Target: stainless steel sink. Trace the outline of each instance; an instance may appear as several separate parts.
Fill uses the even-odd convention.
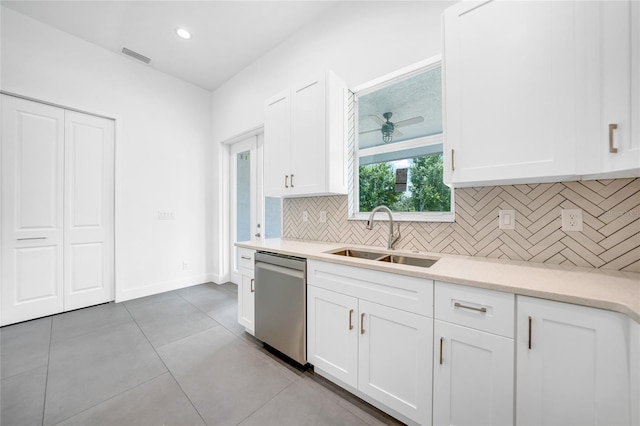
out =
[[[427,268],[430,267],[437,262],[438,259],[426,258],[408,256],[400,255],[389,255],[376,260],[385,262],[415,266],[423,267]]]
[[[332,253],[332,254],[339,255],[347,257],[351,257],[372,260],[377,260],[382,257],[387,256],[383,253],[365,251],[361,250],[347,249],[343,249]]]
[[[391,263],[400,264],[423,267],[426,268],[430,267],[437,262],[438,259],[431,258],[427,258],[404,255],[389,254],[377,252],[371,252],[362,250],[346,248],[330,253],[333,254],[343,256]]]

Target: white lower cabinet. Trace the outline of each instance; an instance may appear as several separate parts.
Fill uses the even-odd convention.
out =
[[[358,299],[335,292],[312,286],[307,287],[307,344],[308,360],[316,369],[320,369],[353,388],[358,388],[358,329],[356,325],[358,321]]]
[[[433,425],[511,425],[514,420],[514,295],[510,294],[440,282],[435,283],[435,307],[433,387]]]
[[[435,324],[433,419],[434,425],[513,425],[514,343],[511,339],[437,320]]]
[[[255,251],[248,249],[240,248],[238,251],[238,268],[241,278],[238,288],[238,322],[245,327],[246,331],[253,335],[255,331],[254,314],[255,281],[254,280],[254,267],[253,262]]]
[[[317,372],[403,420],[423,425],[431,424],[431,405],[433,321],[431,317],[382,303],[377,298],[393,301],[397,297],[406,300],[398,305],[432,305],[432,281],[309,260],[308,265],[307,317],[308,359]],[[339,291],[326,287],[338,287]]]
[[[638,360],[629,358],[633,352],[630,348],[629,318],[621,314],[582,306],[518,296],[517,307],[517,377],[516,424],[521,425],[631,425],[631,412],[637,401],[631,402],[632,386],[637,386],[637,377],[632,379],[632,373],[637,371]]]

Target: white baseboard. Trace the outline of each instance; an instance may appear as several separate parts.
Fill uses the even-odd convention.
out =
[[[179,279],[149,284],[143,286],[126,289],[118,289],[116,284],[116,294],[115,301],[120,302],[165,292],[179,289],[211,281],[209,275],[211,274],[202,274]]]

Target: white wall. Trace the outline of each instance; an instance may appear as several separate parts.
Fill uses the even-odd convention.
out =
[[[212,257],[210,215],[212,205],[211,142],[211,93],[117,54],[113,53],[48,26],[6,8],[2,8],[0,88],[5,91],[116,118],[116,299],[124,300],[211,280]],[[175,213],[175,221],[158,221],[158,211]],[[182,271],[183,261],[188,262],[190,270]]]
[[[214,272],[221,277],[226,277],[228,259],[225,255],[225,248],[228,243],[224,231],[227,227],[226,180],[226,151],[219,143],[263,124],[263,100],[289,86],[294,82],[324,69],[331,69],[347,82],[349,87],[354,87],[396,70],[441,53],[441,12],[457,1],[347,1],[338,5],[322,17],[256,61],[214,92],[213,101],[214,154],[218,172],[215,199],[219,201],[214,210],[214,244],[219,248],[214,262]]]

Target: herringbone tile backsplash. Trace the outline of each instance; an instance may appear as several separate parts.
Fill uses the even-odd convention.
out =
[[[444,253],[581,266],[640,272],[640,178],[606,180],[456,189],[455,194],[455,223],[401,222],[401,237],[395,248]],[[378,222],[372,231],[366,231],[364,221],[348,220],[348,196],[335,196],[285,199],[283,206],[283,238],[370,245],[385,247],[388,231],[387,223]],[[565,232],[561,230],[561,209],[578,208],[583,210],[584,232]],[[503,230],[498,227],[498,210],[516,210],[516,230]],[[326,210],[327,223],[319,223],[319,213]],[[308,222],[302,222],[302,211],[308,211]]]

